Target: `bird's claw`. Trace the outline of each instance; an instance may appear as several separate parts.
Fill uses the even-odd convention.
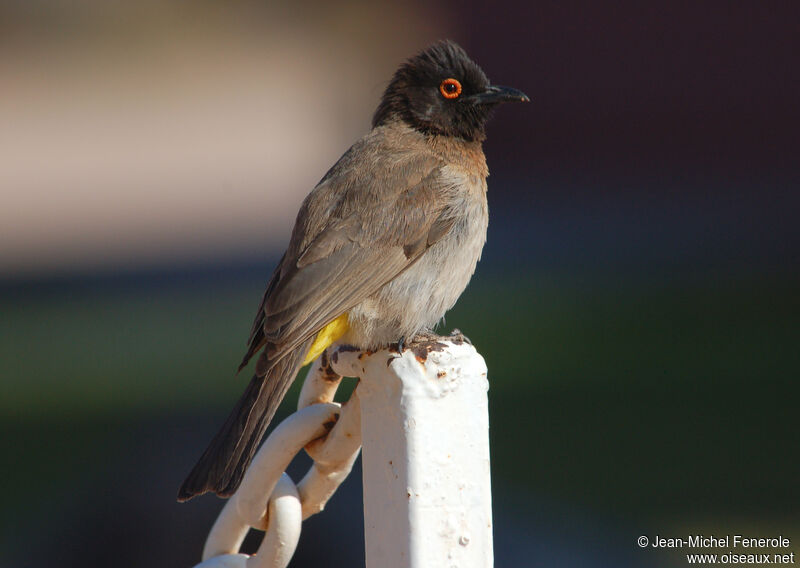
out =
[[[447,339],[456,344],[461,343],[466,343],[470,345],[473,345],[472,341],[466,336],[457,328],[452,330],[448,338]]]

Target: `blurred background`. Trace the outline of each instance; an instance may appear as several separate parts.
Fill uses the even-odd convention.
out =
[[[205,536],[222,503],[212,496],[177,505],[176,489],[238,397],[250,375],[234,376],[264,286],[286,244],[299,203],[334,161],[367,129],[379,96],[399,62],[441,37],[459,41],[494,81],[525,90],[533,103],[499,109],[488,131],[490,225],[488,243],[474,280],[446,322],[445,331],[459,326],[486,358],[490,372],[496,560],[498,566],[684,566],[683,557],[635,546],[638,535],[786,535],[800,554],[800,349],[800,194],[800,44],[798,3],[667,2],[246,2],[2,0],[0,14],[0,463],[5,490],[0,506],[0,566],[190,566],[198,561]],[[323,513],[307,521],[293,566],[363,566],[360,473],[357,469]],[[297,480],[309,464],[300,457],[291,472]],[[296,389],[280,412],[290,413]]]

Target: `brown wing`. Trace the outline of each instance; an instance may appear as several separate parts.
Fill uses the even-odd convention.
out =
[[[325,325],[369,296],[416,261],[428,248],[448,232],[455,221],[449,206],[457,196],[458,190],[451,179],[444,175],[439,162],[428,160],[427,171],[416,170],[413,175],[398,175],[397,170],[373,177],[362,191],[361,206],[357,208],[352,203],[340,204],[338,210],[347,214],[329,220],[322,230],[304,247],[290,248],[273,277],[259,312],[246,359],[266,344],[266,369],[305,341]],[[330,179],[327,190],[336,195],[338,189],[343,193],[354,190],[348,186],[353,182],[347,175]],[[304,213],[316,205],[306,202],[297,223],[302,224]],[[383,189],[392,186],[400,188],[394,191]]]

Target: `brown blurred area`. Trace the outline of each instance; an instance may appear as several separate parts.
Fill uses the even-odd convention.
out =
[[[286,239],[300,201],[351,142],[368,130],[371,111],[397,63],[446,31],[440,15],[423,3],[215,2],[190,3],[174,1],[111,2],[84,0],[77,2],[4,2],[0,8],[0,125],[0,189],[4,206],[0,209],[0,275],[162,263],[174,258],[205,261],[246,250],[277,252]]]

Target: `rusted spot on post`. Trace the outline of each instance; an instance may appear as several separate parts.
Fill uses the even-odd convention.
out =
[[[332,367],[330,361],[332,357],[329,358],[327,351],[323,351],[320,361],[319,374],[322,380],[333,383],[340,381],[343,377],[335,372]],[[332,356],[335,357],[336,353]]]
[[[354,352],[361,351],[357,347],[350,345],[341,345],[335,350],[331,356],[331,360],[334,364],[338,364],[338,357],[340,352]]]
[[[367,349],[362,351],[361,352],[358,356],[358,359],[361,360],[366,356],[368,357],[374,354],[376,352],[375,351]]]
[[[428,354],[435,351],[440,352],[446,348],[445,344],[435,340],[433,341],[428,341],[416,344],[411,347],[413,353],[418,362],[423,363],[427,360]]]

